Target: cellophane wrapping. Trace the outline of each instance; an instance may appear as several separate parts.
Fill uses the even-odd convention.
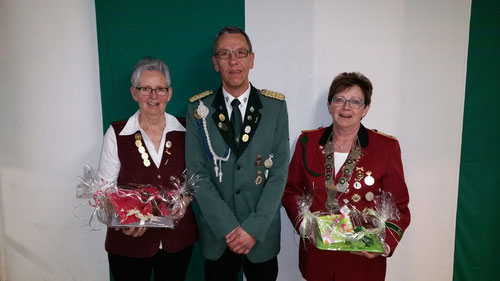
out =
[[[175,228],[175,222],[170,214],[174,209],[186,207],[184,197],[194,198],[196,187],[199,178],[186,170],[183,173],[180,178],[172,176],[170,180],[172,184],[173,188],[167,188],[160,185],[136,184],[117,185],[112,182],[107,182],[100,179],[94,169],[89,166],[84,166],[83,171],[83,175],[79,177],[80,181],[76,188],[76,197],[80,199],[88,199],[88,204],[93,207],[93,212],[88,222],[91,227],[94,216],[103,224],[109,227],[128,227],[133,226],[148,227],[171,228]]]
[[[388,192],[383,192],[379,195],[375,196],[373,208],[367,208],[361,211],[349,203],[345,203],[340,210],[340,214],[333,214],[323,211],[311,212],[310,208],[312,200],[312,195],[305,195],[298,197],[297,202],[299,210],[299,217],[298,219],[301,223],[299,227],[299,233],[303,239],[310,240],[317,248],[322,250],[345,251],[363,251],[384,253],[384,248],[386,231],[385,226],[386,221],[399,221],[399,210],[396,205],[392,194]]]

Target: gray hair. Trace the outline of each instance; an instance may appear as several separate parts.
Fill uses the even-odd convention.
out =
[[[213,48],[213,55],[216,55],[217,49],[216,51],[218,39],[223,35],[228,34],[241,34],[244,36],[249,47],[249,51],[251,52],[253,51],[251,42],[248,36],[241,28],[234,26],[227,26],[229,27],[225,27],[218,32],[214,41]]]
[[[137,87],[141,74],[145,71],[157,71],[163,73],[166,79],[167,86],[171,86],[171,79],[168,67],[162,60],[154,57],[144,57],[136,63],[133,72],[131,76],[131,83],[133,87]]]

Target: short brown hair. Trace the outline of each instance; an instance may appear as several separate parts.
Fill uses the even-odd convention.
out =
[[[359,86],[363,92],[364,98],[364,105],[366,106],[370,105],[373,88],[372,84],[368,78],[362,74],[358,72],[344,72],[337,75],[333,80],[330,87],[328,97],[328,103],[330,104],[332,99],[334,95],[338,93],[346,90],[355,85]]]

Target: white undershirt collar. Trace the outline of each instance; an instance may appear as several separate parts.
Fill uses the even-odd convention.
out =
[[[237,98],[240,102],[239,108],[241,113],[242,113],[242,120],[244,123],[244,117],[246,110],[250,93],[251,89],[250,82],[247,89],[242,95],[241,95]],[[228,116],[231,116],[232,111],[232,107],[231,103],[235,98],[228,92],[222,86],[222,91],[226,107],[228,114]]]

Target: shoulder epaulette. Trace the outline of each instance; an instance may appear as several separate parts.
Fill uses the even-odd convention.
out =
[[[394,139],[396,140],[397,138],[391,135],[386,134],[377,130],[378,129],[373,129],[372,131],[378,134],[389,138]]]
[[[283,101],[285,100],[285,96],[282,94],[278,92],[273,91],[265,89],[262,89],[261,92],[263,95],[268,97],[273,98],[278,100]]]
[[[189,100],[189,102],[193,102],[205,97],[214,93],[213,92],[212,90],[208,90],[206,91],[205,91],[196,95],[192,96]]]
[[[306,133],[318,131],[324,128],[325,127],[318,127],[317,129],[303,130],[300,132],[305,133]]]

